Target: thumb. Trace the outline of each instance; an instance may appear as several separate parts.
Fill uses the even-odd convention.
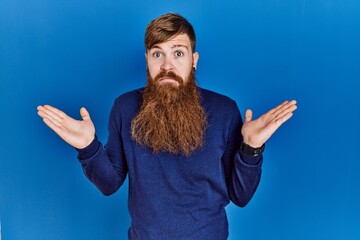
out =
[[[80,114],[83,120],[90,120],[90,115],[88,111],[87,111],[85,107],[82,107],[80,110]]]
[[[252,110],[248,109],[247,109],[245,113],[245,122],[247,122],[251,121],[253,113],[252,114]]]

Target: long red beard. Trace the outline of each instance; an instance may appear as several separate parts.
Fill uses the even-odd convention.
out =
[[[155,79],[151,78],[148,71],[148,83],[144,90],[142,104],[139,113],[132,121],[131,130],[132,138],[141,145],[152,148],[155,153],[162,152],[168,152],[174,154],[182,154],[187,156],[197,149],[201,148],[203,144],[205,131],[207,127],[207,122],[206,113],[200,102],[200,94],[198,89],[195,84],[194,71],[189,74],[188,80],[185,85],[181,78],[170,75],[179,82],[179,86],[175,86],[170,83],[159,85],[158,80],[163,75],[155,77]]]

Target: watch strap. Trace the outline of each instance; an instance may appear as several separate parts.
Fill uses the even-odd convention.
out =
[[[263,153],[265,148],[265,144],[264,143],[261,147],[257,148],[254,148],[247,144],[243,142],[242,141],[240,148],[241,151],[245,154],[249,156],[256,156]]]

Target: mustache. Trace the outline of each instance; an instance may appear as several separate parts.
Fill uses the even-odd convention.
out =
[[[162,71],[164,72],[160,72],[154,79],[154,82],[156,82],[160,80],[162,78],[169,78],[173,79],[178,82],[178,83],[183,84],[183,78],[171,71]]]

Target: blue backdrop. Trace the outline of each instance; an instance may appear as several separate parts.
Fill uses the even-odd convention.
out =
[[[91,113],[99,138],[104,142],[107,137],[107,121],[113,100],[121,93],[143,86],[145,82],[145,70],[143,37],[146,25],[152,19],[166,12],[179,12],[193,23],[197,34],[200,57],[197,74],[198,81],[201,86],[227,95],[236,100],[242,112],[251,107],[256,117],[286,99],[298,99],[298,111],[267,143],[262,181],[253,199],[247,207],[242,209],[229,204],[230,240],[245,239],[360,239],[360,162],[358,151],[360,130],[360,0],[326,0],[212,1],[198,0],[194,1],[94,0],[87,1],[39,0],[0,0],[0,214],[3,240],[126,239],[129,220],[127,209],[127,183],[115,194],[109,197],[102,196],[84,176],[76,157],[76,152],[46,127],[35,112],[38,104],[53,104],[78,119],[80,107],[86,106]]]

